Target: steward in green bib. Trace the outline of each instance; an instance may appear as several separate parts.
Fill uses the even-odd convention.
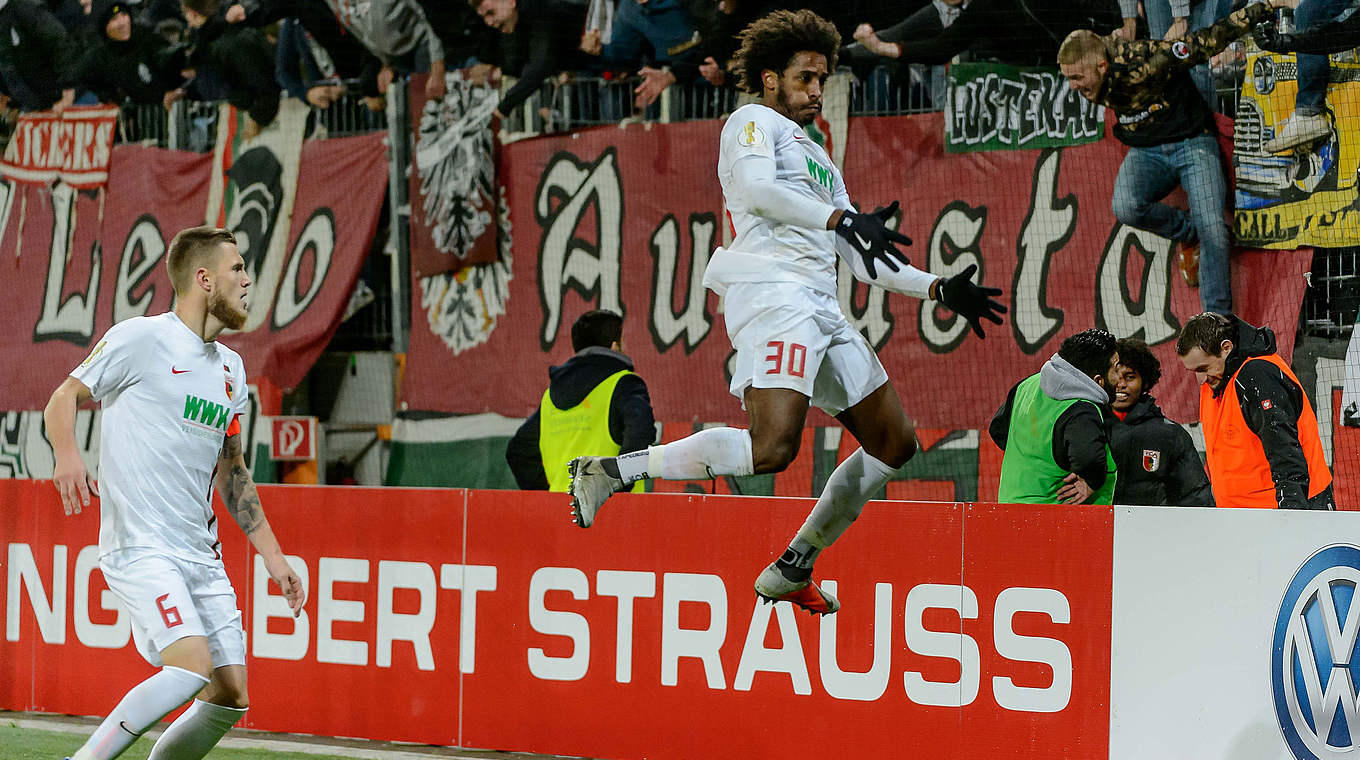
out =
[[[989,425],[989,435],[1004,452],[998,500],[1002,503],[1113,504],[1117,467],[1111,451],[1109,432],[1112,416],[1109,405],[1118,359],[1115,338],[1108,332],[1091,329],[1068,337],[1040,371],[1015,385]]]
[[[621,352],[622,318],[613,312],[598,310],[585,313],[572,327],[572,343],[576,354],[563,364],[549,368],[550,385],[544,392],[537,410],[521,426],[507,444],[506,457],[519,489],[566,492],[570,480],[567,465],[571,459],[581,455],[614,456],[647,448],[655,438],[654,418],[646,385],[634,371],[632,360]],[[640,480],[632,490],[642,492],[644,483]]]

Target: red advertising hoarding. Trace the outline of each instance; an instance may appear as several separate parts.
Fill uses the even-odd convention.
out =
[[[811,500],[684,495],[619,495],[589,532],[570,525],[564,495],[507,492],[265,486],[260,491],[275,532],[307,580],[306,615],[294,622],[276,591],[270,593],[245,541],[222,512],[223,551],[248,630],[251,707],[244,724],[254,728],[613,758],[786,757],[806,751],[809,731],[823,731],[841,756],[895,756],[908,736],[914,751],[933,757],[1103,757],[1108,749],[1113,526],[1110,508],[1011,507],[950,503],[874,502],[817,568],[845,605],[834,617],[797,616],[789,605],[759,605],[750,585],[805,517]],[[96,514],[65,517],[50,481],[0,481],[0,530],[9,569],[4,587],[7,637],[0,644],[0,708],[102,714],[132,685],[153,672],[134,650],[95,564]]]

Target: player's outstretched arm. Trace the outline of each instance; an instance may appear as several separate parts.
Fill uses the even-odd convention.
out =
[[[979,320],[984,318],[998,325],[1004,321],[1000,315],[1008,311],[1005,306],[992,297],[1002,295],[1002,289],[982,286],[971,281],[977,269],[976,264],[971,264],[961,272],[940,282],[937,288],[937,300],[967,320],[974,331],[981,338],[985,336]]]
[[[876,281],[879,276],[875,265],[880,262],[891,272],[899,272],[901,267],[909,264],[909,259],[897,249],[895,244],[909,246],[912,242],[908,237],[888,227],[887,223],[897,212],[899,202],[895,201],[886,208],[879,208],[869,213],[860,213],[850,209],[839,209],[828,219],[827,228],[832,229],[860,259],[869,281]]]
[[[65,514],[79,514],[84,506],[89,506],[91,493],[98,498],[97,483],[87,470],[81,457],[75,434],[75,419],[78,406],[92,399],[91,390],[82,382],[70,376],[54,391],[44,411],[44,419],[48,438],[51,443],[55,458],[53,480],[62,500]]]
[[[295,617],[300,616],[306,597],[306,590],[297,574],[288,563],[264,513],[256,488],[242,452],[241,435],[237,433],[226,437],[218,465],[215,484],[228,511],[262,557],[266,570],[282,591]]]

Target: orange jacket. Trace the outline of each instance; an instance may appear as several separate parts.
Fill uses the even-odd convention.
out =
[[[1296,376],[1278,354],[1272,353],[1247,357],[1225,382],[1222,394],[1217,396],[1207,385],[1201,386],[1200,415],[1205,440],[1209,477],[1218,507],[1277,508],[1306,508],[1308,499],[1318,495],[1330,485],[1333,479],[1324,457],[1316,416]],[[1298,467],[1300,448],[1304,467]]]

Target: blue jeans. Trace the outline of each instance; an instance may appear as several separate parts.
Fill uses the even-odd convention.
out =
[[[1231,12],[1232,0],[1195,0],[1191,6],[1188,31],[1195,31],[1210,26]],[[1151,38],[1155,40],[1162,40],[1173,22],[1169,0],[1145,0],[1144,7]],[[1193,66],[1190,73],[1197,87],[1212,110],[1216,111],[1220,108],[1212,72],[1208,63]]]
[[[1120,222],[1176,241],[1200,243],[1200,297],[1204,310],[1226,314],[1232,312],[1228,227],[1225,220],[1227,185],[1217,141],[1213,136],[1205,134],[1150,148],[1131,148],[1117,175],[1112,202],[1113,213]],[[1179,184],[1185,188],[1188,197],[1189,213],[1161,202]]]
[[[1330,71],[1330,61],[1328,55],[1297,54],[1298,84],[1295,109],[1310,114],[1322,114],[1325,110],[1325,97]],[[1349,0],[1302,0],[1295,12],[1295,28],[1300,31],[1332,20],[1350,6]]]

